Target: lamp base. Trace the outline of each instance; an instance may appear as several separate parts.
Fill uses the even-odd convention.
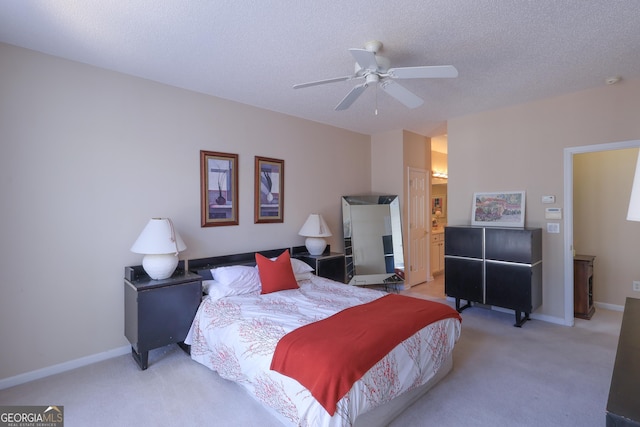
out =
[[[178,256],[172,253],[170,254],[147,254],[143,257],[142,266],[151,279],[158,280],[165,279],[171,277],[178,264]]]
[[[307,237],[305,241],[305,245],[309,254],[314,255],[321,255],[324,251],[327,245],[325,239],[320,237]]]

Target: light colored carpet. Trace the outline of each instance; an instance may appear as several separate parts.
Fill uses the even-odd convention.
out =
[[[490,426],[505,425],[526,427],[555,426],[602,426],[605,422],[605,410],[622,313],[598,310],[591,321],[580,321],[572,328],[531,320],[521,328],[513,328],[514,315],[480,308],[472,308],[463,312],[462,336],[454,351],[454,369],[444,380],[392,422],[391,426]],[[150,352],[148,369],[141,372],[129,354],[0,391],[0,405],[64,405],[66,426],[267,426],[280,426],[279,422],[238,386],[222,379],[218,375],[192,360],[176,344]]]

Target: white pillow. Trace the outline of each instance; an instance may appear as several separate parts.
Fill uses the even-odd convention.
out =
[[[295,258],[291,258],[292,267],[295,275],[314,271],[314,269],[306,263],[300,260]]]
[[[248,294],[243,291],[236,288],[221,284],[220,282],[213,280],[203,280],[202,284],[203,288],[203,292],[209,295],[209,297],[216,300],[224,297],[244,294]]]
[[[258,294],[261,289],[261,284],[258,271],[254,267],[248,266],[230,266],[214,268],[211,271],[214,281],[218,283],[226,295],[238,295],[257,292]]]
[[[315,271],[314,270],[314,269],[306,263],[300,260],[295,258],[291,258],[292,270],[293,268],[294,275],[302,274]],[[270,258],[271,261],[275,261],[277,257],[272,257],[274,258]]]
[[[312,272],[307,272],[303,273],[298,273],[296,274],[294,273],[296,280],[296,281],[307,280],[312,278],[313,274]]]
[[[213,287],[220,286],[220,285],[217,281],[213,280],[203,280],[202,283],[202,289],[203,293],[208,294],[209,294],[210,289]]]

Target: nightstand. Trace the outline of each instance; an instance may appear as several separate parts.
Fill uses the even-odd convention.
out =
[[[326,252],[320,255],[311,255],[308,253],[300,253],[295,255],[294,257],[303,261],[315,269],[314,273],[318,276],[333,280],[338,282],[345,283],[345,257],[343,253],[338,253]]]
[[[594,262],[595,256],[589,255],[575,255],[574,260],[574,316],[583,319],[589,320],[595,312],[593,293],[593,280]]]
[[[185,346],[182,342],[186,337],[202,298],[202,279],[199,275],[185,271],[179,267],[169,279],[155,280],[148,277],[141,266],[125,267],[124,293],[125,315],[125,335],[131,344],[132,348],[132,356],[143,371],[148,368],[148,351],[169,344],[177,343],[186,350]]]

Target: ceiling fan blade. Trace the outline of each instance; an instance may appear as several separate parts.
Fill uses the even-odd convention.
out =
[[[336,82],[349,80],[353,78],[355,76],[343,76],[345,77],[340,77],[316,81],[293,85],[294,90],[295,89],[305,88],[307,87],[319,85]]]
[[[376,60],[375,53],[365,49],[351,48],[349,50],[352,55],[358,64],[362,69],[369,70],[378,70],[378,64]]]
[[[337,111],[341,110],[345,110],[350,107],[353,102],[362,94],[367,87],[367,83],[363,83],[354,87],[343,99],[343,100],[333,109]]]
[[[454,66],[448,65],[441,66],[427,66],[405,67],[393,68],[389,69],[387,73],[391,78],[400,79],[423,78],[453,78],[458,77],[458,71]]]
[[[380,83],[380,87],[387,93],[396,99],[409,108],[416,108],[423,104],[423,100],[419,97],[408,90],[399,84],[391,80],[385,80]]]

